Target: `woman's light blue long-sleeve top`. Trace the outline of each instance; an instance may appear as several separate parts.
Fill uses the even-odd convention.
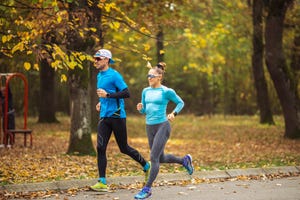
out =
[[[162,86],[158,88],[154,88],[148,87],[143,89],[141,103],[143,104],[143,108],[139,111],[141,112],[139,113],[146,114],[146,124],[150,125],[159,124],[164,122],[168,120],[167,117],[167,106],[169,102],[170,101],[175,102],[176,106],[173,111],[174,112],[179,113],[182,109],[184,107],[184,103],[182,99],[178,96],[174,90],[165,86],[162,85]]]

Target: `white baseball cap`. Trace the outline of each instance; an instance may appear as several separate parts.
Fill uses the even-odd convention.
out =
[[[104,57],[109,58],[109,62],[110,64],[114,64],[115,62],[112,58],[112,54],[109,50],[105,49],[101,49],[99,50],[95,53],[94,57]]]

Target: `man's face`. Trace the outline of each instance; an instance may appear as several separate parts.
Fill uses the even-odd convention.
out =
[[[94,65],[96,68],[97,69],[102,71],[102,70],[106,69],[107,66],[108,68],[108,58],[104,57],[94,57]]]

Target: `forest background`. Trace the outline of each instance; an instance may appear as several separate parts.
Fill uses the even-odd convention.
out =
[[[233,1],[213,0],[201,1],[195,0],[175,1],[113,1],[71,0],[61,1],[39,0],[29,0],[23,1],[5,0],[0,3],[1,15],[1,38],[0,73],[20,72],[26,75],[29,85],[29,115],[38,117],[38,122],[56,122],[58,113],[70,115],[71,119],[70,135],[75,136],[70,138],[69,152],[91,153],[94,149],[80,148],[90,146],[91,130],[96,127],[97,115],[94,108],[97,101],[95,84],[96,72],[94,68],[92,55],[101,47],[110,49],[116,62],[112,67],[120,71],[129,87],[131,98],[125,101],[128,114],[136,114],[135,104],[139,102],[142,89],[147,86],[147,62],[153,65],[162,60],[168,64],[163,84],[175,89],[185,102],[185,107],[181,114],[208,115],[261,115],[260,122],[273,123],[272,114],[283,115],[286,123],[293,123],[293,130],[291,134],[286,126],[286,135],[296,139],[299,135],[299,87],[299,1],[286,0],[270,1]],[[14,105],[17,111],[22,109],[23,86],[19,80],[12,80],[10,85],[14,98]],[[278,69],[282,76],[277,76],[270,66],[280,57]],[[292,104],[284,101],[283,94],[292,94]],[[271,116],[267,121],[262,120],[262,108]],[[280,86],[292,89],[290,93],[280,93]],[[269,56],[273,49],[279,50],[279,56]],[[260,37],[257,42],[255,27],[258,23]],[[259,96],[259,90],[264,87],[266,96]],[[283,110],[289,103],[292,107],[293,112]],[[287,113],[295,113],[292,120],[288,120]],[[78,137],[78,130],[83,130],[84,137]],[[258,84],[257,75],[262,77],[262,85]],[[260,54],[260,62],[256,63],[255,55]],[[262,99],[267,101],[264,105],[259,104]],[[255,67],[260,67],[260,73],[256,72]],[[281,77],[286,79],[281,82]]]

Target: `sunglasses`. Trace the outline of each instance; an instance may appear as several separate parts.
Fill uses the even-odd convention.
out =
[[[152,79],[153,78],[159,77],[159,76],[151,74],[148,74],[147,77],[148,78]]]
[[[107,58],[105,57],[95,57],[95,59],[94,57],[95,61],[99,61],[104,60]]]

